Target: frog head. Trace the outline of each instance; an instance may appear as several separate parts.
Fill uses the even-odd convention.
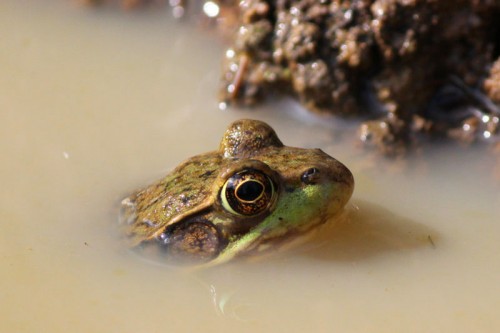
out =
[[[354,183],[352,173],[340,162],[318,149],[305,149],[284,146],[272,128],[264,122],[253,120],[239,120],[230,125],[224,135],[218,150],[190,158],[163,179],[125,199],[122,203],[126,228],[133,245],[145,248],[159,248],[167,260],[179,258],[186,259],[190,262],[215,264],[225,262],[237,256],[258,254],[281,246],[296,237],[331,219],[341,211],[353,192]]]

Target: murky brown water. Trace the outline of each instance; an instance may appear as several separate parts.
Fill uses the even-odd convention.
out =
[[[205,31],[167,20],[167,13],[125,13],[109,10],[83,10],[67,1],[4,0],[0,5],[0,104],[1,176],[0,207],[0,332],[136,332],[249,331],[276,332],[493,332],[500,330],[500,200],[499,183],[492,180],[493,160],[483,151],[441,146],[426,149],[425,154],[400,163],[372,159],[354,145],[352,125],[342,130],[337,120],[308,117],[295,105],[284,101],[256,111],[218,111],[215,97],[222,46]],[[180,272],[142,259],[123,248],[115,229],[119,199],[134,189],[155,179],[187,157],[216,147],[227,124],[240,117],[253,117],[269,122],[287,145],[321,148],[350,166],[358,183],[349,208],[350,218],[346,223],[326,226],[324,232],[298,250],[256,262],[239,262],[206,271],[192,273]]]

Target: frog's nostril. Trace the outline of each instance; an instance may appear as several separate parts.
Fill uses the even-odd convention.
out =
[[[320,170],[314,167],[307,170],[302,174],[301,179],[301,180],[304,184],[309,185],[315,184],[319,181],[320,175]]]

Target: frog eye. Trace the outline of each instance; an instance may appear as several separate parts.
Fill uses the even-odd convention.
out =
[[[254,216],[263,212],[271,206],[275,199],[276,193],[274,184],[270,177],[258,170],[254,169],[247,169],[234,174],[225,182],[220,195],[222,206],[229,212],[236,215],[250,216]]]

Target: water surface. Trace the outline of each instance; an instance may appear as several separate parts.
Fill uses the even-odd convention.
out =
[[[109,9],[86,10],[66,1],[4,0],[0,5],[0,104],[1,176],[0,207],[0,294],[0,332],[192,332],[249,331],[276,332],[494,332],[500,330],[500,284],[500,209],[499,183],[492,176],[496,166],[485,148],[470,149],[442,144],[424,147],[423,152],[398,161],[375,158],[355,144],[354,126],[332,118],[310,117],[294,103],[283,101],[255,110],[219,111],[216,98],[220,61],[224,46],[209,31],[188,24],[172,22],[166,12],[125,13]],[[216,148],[224,130],[232,120],[248,116],[269,122],[287,145],[321,148],[349,166],[355,175],[356,187],[347,222],[327,225],[322,233],[298,250],[253,262],[240,262],[201,272],[181,272],[140,258],[124,248],[116,231],[118,203],[123,196],[159,177],[187,157]]]

